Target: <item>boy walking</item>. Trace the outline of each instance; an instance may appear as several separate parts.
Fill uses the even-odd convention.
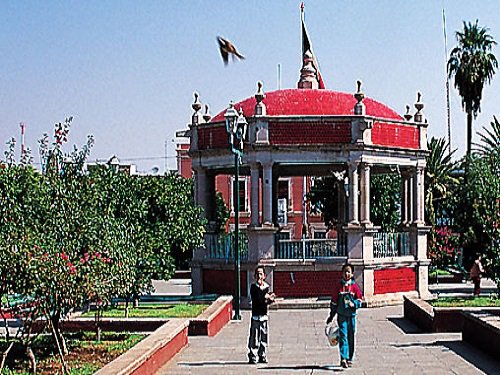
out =
[[[351,366],[354,353],[354,339],[356,327],[356,310],[361,307],[362,301],[362,294],[360,289],[353,279],[353,267],[348,264],[344,264],[342,268],[342,278],[339,284],[335,287],[330,306],[330,314],[326,321],[328,325],[337,313],[337,319],[339,330],[339,341],[340,363],[341,367],[346,368]]]
[[[275,298],[275,294],[270,292],[270,286],[265,281],[265,271],[263,266],[257,266],[254,275],[256,281],[250,286],[250,294],[252,305],[252,315],[250,324],[250,328],[248,344],[248,358],[250,364],[261,363],[267,363],[268,329],[268,305],[273,302]]]

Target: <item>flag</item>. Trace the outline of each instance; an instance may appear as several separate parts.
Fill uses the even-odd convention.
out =
[[[304,1],[301,4],[301,14],[302,36],[302,57],[308,51],[311,53],[313,62],[312,60],[313,65],[316,70],[316,74],[318,81],[319,85],[319,89],[326,89],[319,69],[319,65],[317,61],[311,45],[304,19]]]

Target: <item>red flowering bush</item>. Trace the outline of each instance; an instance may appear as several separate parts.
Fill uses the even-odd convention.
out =
[[[12,308],[8,297],[14,292],[24,306],[30,300],[30,315],[22,315],[25,337],[15,339],[23,343],[35,369],[36,361],[30,347],[34,338],[29,329],[29,323],[42,316],[63,359],[67,349],[59,328],[61,320],[71,312],[90,302],[101,308],[113,297],[120,296],[137,298],[152,288],[152,279],[167,279],[174,273],[173,248],[183,252],[201,245],[203,238],[203,222],[200,218],[200,209],[193,204],[191,182],[175,175],[150,178],[131,176],[108,167],[96,168],[92,173],[84,170],[84,164],[94,143],[92,137],[79,151],[76,147],[70,154],[63,153],[62,146],[67,141],[71,118],[63,124],[56,124],[52,145],[46,135],[39,142],[42,173],[26,163],[15,164],[15,142],[11,140],[4,162],[0,162],[0,295],[2,303],[0,314]]]
[[[456,263],[461,251],[460,244],[460,234],[452,231],[450,227],[446,226],[434,226],[432,229],[428,237],[428,257],[431,261],[432,265],[438,268],[444,268],[444,267],[456,264]]]

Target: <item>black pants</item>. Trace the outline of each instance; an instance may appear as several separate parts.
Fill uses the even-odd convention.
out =
[[[481,279],[478,275],[478,277],[472,277],[472,280],[474,284],[474,295],[479,295],[480,293],[480,285]]]

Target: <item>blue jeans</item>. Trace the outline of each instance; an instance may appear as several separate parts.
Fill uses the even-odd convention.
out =
[[[356,326],[356,315],[349,316],[337,315],[337,319],[339,330],[339,348],[340,356],[341,360],[347,360],[352,361],[354,353],[354,338]]]

